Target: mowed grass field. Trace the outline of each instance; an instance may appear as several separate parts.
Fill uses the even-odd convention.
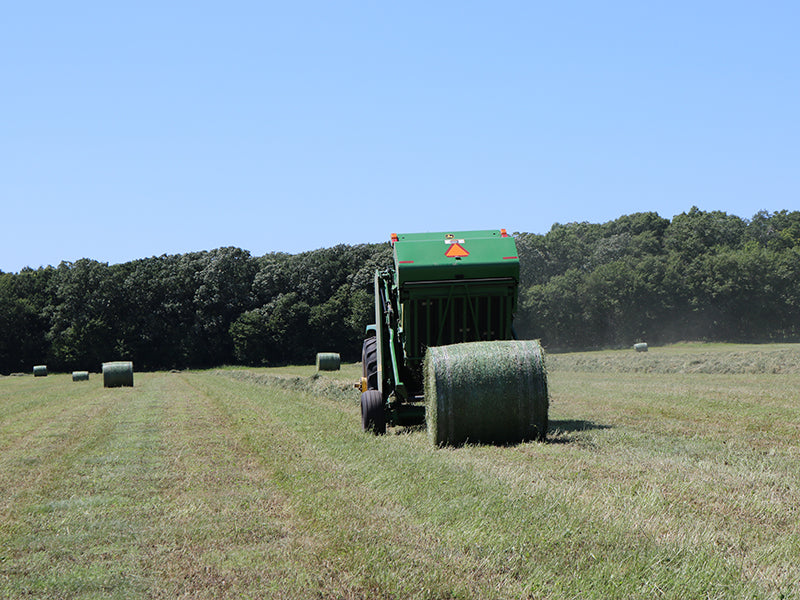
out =
[[[741,374],[630,372],[585,369],[584,356],[554,355],[549,376],[551,395],[549,443],[431,448],[424,430],[393,430],[381,439],[361,433],[357,392],[347,387],[359,377],[359,364],[313,379],[314,367],[135,374],[135,388],[103,389],[100,375],[76,383],[66,374],[0,378],[0,598],[795,598],[800,577],[800,374],[778,372]],[[735,347],[734,352],[771,353],[771,347]],[[712,350],[694,345],[679,350],[685,354]],[[654,348],[647,356],[656,363],[660,353]]]

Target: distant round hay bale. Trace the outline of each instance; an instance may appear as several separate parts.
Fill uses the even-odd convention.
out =
[[[339,371],[341,362],[339,353],[329,353],[318,353],[316,356],[316,367],[318,371]]]
[[[633,347],[636,352],[646,352],[648,351],[648,347],[647,343],[642,342],[640,343],[635,343]]]
[[[40,377],[47,376],[47,366],[45,365],[37,365],[33,367],[33,373],[34,377]]]
[[[103,382],[104,387],[120,387],[124,386],[133,387],[133,363],[129,361],[115,361],[102,364]]]
[[[72,371],[72,382],[83,381],[89,381],[89,371]]]
[[[426,418],[429,438],[436,445],[448,444],[456,445],[468,442],[489,443],[512,443],[535,439],[545,440],[547,430],[549,401],[543,351],[538,341],[493,341],[489,342],[475,342],[428,348],[424,364],[426,411]]]

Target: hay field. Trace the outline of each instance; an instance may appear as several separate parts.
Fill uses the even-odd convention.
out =
[[[590,372],[550,365],[551,431],[549,443],[433,449],[422,430],[394,431],[379,439],[361,433],[356,392],[347,388],[359,375],[358,364],[312,378],[314,366],[275,371],[235,369],[173,373],[137,373],[134,388],[103,388],[99,377],[75,384],[68,374],[0,378],[0,598],[797,598],[800,548],[800,374],[743,374]]]
[[[649,347],[647,352],[635,352],[632,348],[628,349],[569,353],[548,355],[550,369],[566,371],[636,373],[695,373],[718,374],[800,374],[800,344],[772,344],[768,345],[707,343],[679,343],[662,347]]]

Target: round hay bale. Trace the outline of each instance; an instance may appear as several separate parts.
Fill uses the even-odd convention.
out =
[[[316,356],[316,367],[318,371],[339,371],[341,362],[339,353],[318,353]]]
[[[646,352],[648,351],[648,347],[647,343],[642,342],[640,343],[635,343],[633,347],[636,352]]]
[[[133,387],[133,363],[129,361],[115,361],[115,362],[102,363],[103,383],[104,387],[120,387],[124,386]]]
[[[45,365],[37,365],[33,367],[33,373],[34,377],[40,377],[47,376],[47,366]]]
[[[72,371],[72,382],[83,381],[89,381],[89,371]]]
[[[428,348],[424,365],[427,430],[429,437],[435,445],[449,444],[456,445],[468,442],[485,443],[512,443],[535,439],[544,440],[547,430],[549,404],[544,354],[538,341],[514,341],[475,342]]]

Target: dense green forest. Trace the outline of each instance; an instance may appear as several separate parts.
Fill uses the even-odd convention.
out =
[[[235,246],[179,255],[166,255],[111,265],[87,259],[16,273],[0,273],[0,373],[28,372],[34,364],[47,363],[53,370],[98,369],[103,361],[127,359],[143,370],[239,364],[264,365],[312,362],[317,351],[340,351],[344,360],[359,360],[364,325],[372,321],[372,277],[375,269],[392,264],[389,244],[339,245],[298,254],[272,253],[258,258]],[[669,220],[651,212],[627,215],[603,224],[580,223],[554,224],[547,234],[515,233],[522,268],[520,302],[514,326],[519,338],[539,338],[550,351],[625,346],[640,340],[658,344],[681,340],[702,340],[752,342],[800,340],[800,211],[760,212],[748,220],[719,211],[707,212],[694,208]]]

